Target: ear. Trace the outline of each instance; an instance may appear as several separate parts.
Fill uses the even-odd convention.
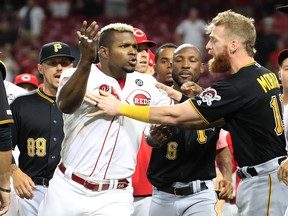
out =
[[[200,68],[200,72],[201,74],[204,73],[205,64],[203,63],[201,63]]]
[[[239,45],[237,40],[232,40],[232,41],[228,43],[228,53],[231,55],[235,53],[238,48],[238,44]]]
[[[39,72],[39,73],[43,75],[42,69],[43,71],[42,67],[44,67],[40,64],[37,64],[37,69]]]
[[[102,46],[100,47],[98,53],[99,51],[99,57],[102,58],[107,58],[109,53],[109,51],[107,47]]]
[[[281,71],[281,67],[278,72],[278,76],[279,80],[281,80],[282,82]]]

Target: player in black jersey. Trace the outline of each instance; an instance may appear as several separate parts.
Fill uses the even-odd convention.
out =
[[[284,130],[280,97],[281,93],[278,80],[275,74],[254,61],[256,33],[254,20],[229,10],[218,14],[208,25],[209,39],[206,48],[213,57],[209,62],[209,68],[211,72],[218,73],[230,72],[229,76],[214,83],[200,94],[179,105],[155,107],[140,107],[124,105],[107,93],[97,96],[96,101],[101,110],[97,113],[114,116],[119,114],[150,123],[184,126],[199,129],[225,125],[231,135],[235,159],[240,167],[237,172],[242,179],[238,187],[237,199],[238,213],[242,215],[267,215],[280,216],[284,215],[288,202],[288,187],[277,179],[277,169],[279,165],[286,157]],[[169,94],[175,99],[179,101],[183,96],[169,88],[159,84],[159,87],[170,92]]]
[[[0,105],[1,103],[0,110],[0,215],[4,214],[8,211],[10,203],[10,167],[12,155],[11,152],[12,147],[11,140],[11,129],[10,124],[13,123],[13,120],[10,108],[9,107],[5,88],[3,80],[5,79],[6,75],[6,67],[4,63],[0,60]]]
[[[12,141],[14,146],[18,146],[20,152],[19,159],[19,169],[15,163],[12,166],[13,173],[12,173],[14,188],[18,196],[24,199],[19,199],[19,215],[38,215],[38,208],[47,190],[49,182],[53,175],[54,171],[60,160],[61,143],[64,138],[62,113],[58,109],[56,102],[56,95],[60,76],[63,70],[73,67],[73,60],[75,59],[71,54],[70,48],[67,44],[60,42],[52,42],[42,46],[39,57],[38,71],[43,75],[44,81],[44,87],[36,89],[25,95],[17,97],[11,104],[11,108],[15,123],[12,129]]]
[[[196,213],[204,215],[216,216],[215,207],[216,202],[213,179],[216,177],[215,164],[216,154],[218,155],[219,167],[224,177],[219,183],[222,190],[220,194],[221,198],[227,198],[232,195],[233,189],[231,184],[232,180],[232,167],[230,151],[227,145],[216,152],[216,146],[221,128],[211,128],[204,130],[199,130],[179,128],[172,126],[163,127],[158,126],[151,130],[151,137],[149,133],[147,139],[152,145],[160,138],[162,145],[160,148],[153,148],[147,174],[149,181],[155,186],[149,215],[163,215],[167,216],[182,215],[192,215]],[[196,84],[204,70],[204,66],[199,49],[192,45],[188,44],[183,44],[176,49],[174,53],[172,66],[173,88],[181,92],[181,86],[190,83],[192,88],[196,89],[197,93],[202,92],[202,88]],[[171,133],[168,142],[163,143],[162,136]],[[219,142],[226,142],[226,136],[223,132]]]

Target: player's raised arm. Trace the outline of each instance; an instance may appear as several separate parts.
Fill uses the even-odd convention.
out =
[[[111,116],[120,115],[124,116],[148,123],[168,125],[175,125],[185,127],[191,127],[197,129],[201,129],[218,126],[222,126],[224,123],[224,119],[220,119],[212,123],[206,122],[201,118],[191,104],[190,99],[180,104],[171,106],[134,106],[126,104],[123,104],[112,95],[106,92],[100,90],[100,95],[95,96],[98,104],[97,104],[100,109],[97,114],[105,114]]]
[[[92,63],[95,61],[97,52],[98,26],[96,22],[92,22],[90,26],[88,27],[87,23],[88,22],[84,21],[80,30],[81,31],[77,31],[77,34],[79,41],[81,56],[78,64],[76,70],[69,80],[65,84],[65,80],[63,80],[63,83],[60,83],[60,88],[62,84],[64,86],[61,88],[57,98],[57,103],[60,110],[65,113],[73,113],[81,104],[83,100],[86,91],[87,81],[89,76]]]

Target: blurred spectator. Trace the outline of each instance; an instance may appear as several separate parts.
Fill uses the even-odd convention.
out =
[[[19,70],[20,70],[19,66],[16,60],[13,55],[12,50],[12,44],[8,43],[7,43],[0,47],[1,54],[0,55],[3,62],[5,63],[7,71],[6,72],[6,80],[12,82],[14,81],[15,76],[19,74]]]
[[[281,51],[286,48],[284,39],[283,38],[279,38],[277,41],[276,45],[276,49],[270,53],[269,58],[267,64],[267,68],[273,72],[278,76],[279,65],[278,62],[278,56],[280,52]]]
[[[105,14],[108,18],[121,17],[127,17],[128,15],[128,0],[104,0],[105,2]]]
[[[17,38],[17,29],[14,24],[12,19],[5,18],[1,18],[0,25],[0,46],[2,46],[6,43],[9,43],[14,44]]]
[[[78,6],[79,9],[82,1],[83,13],[82,15],[89,16],[97,16],[102,15],[104,8],[104,1],[106,0],[76,0],[76,2]]]
[[[188,13],[188,17],[179,24],[176,28],[174,36],[176,45],[180,45],[184,43],[189,43],[194,45],[199,48],[202,53],[204,49],[204,39],[206,23],[203,20],[199,18],[199,14],[198,9],[193,7],[194,8],[190,8]]]
[[[38,6],[36,0],[27,0],[26,5],[23,6],[20,10],[18,14],[19,24],[19,35],[21,39],[27,39],[29,40],[36,39],[40,36],[42,27],[42,23],[43,21],[46,17],[45,13],[42,7]]]
[[[39,84],[38,82],[38,78],[34,75],[26,73],[22,73],[24,74],[18,74],[20,75],[16,76],[14,83],[15,84],[20,87],[24,88],[25,90],[30,91],[37,89]]]
[[[33,46],[26,46],[24,52],[23,57],[18,61],[20,69],[20,73],[28,73],[37,76],[39,81],[42,81],[42,76],[38,71],[37,66],[39,57],[37,48]]]
[[[267,67],[268,60],[271,53],[272,52],[276,50],[276,46],[277,42],[280,37],[278,34],[274,33],[274,19],[271,17],[266,17],[261,20],[261,25],[257,32],[257,36],[256,40],[255,47],[257,51],[255,56],[255,60],[260,64],[266,67]]]
[[[55,18],[64,18],[68,17],[70,12],[71,4],[70,0],[48,0],[48,10],[50,15]]]

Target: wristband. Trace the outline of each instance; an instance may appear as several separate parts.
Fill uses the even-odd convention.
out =
[[[7,189],[0,187],[0,191],[10,193],[11,191],[11,189],[9,189],[11,188]]]
[[[120,115],[126,116],[130,118],[131,118],[144,122],[149,123],[150,106],[134,106],[126,104],[122,104],[121,102],[120,107]]]

